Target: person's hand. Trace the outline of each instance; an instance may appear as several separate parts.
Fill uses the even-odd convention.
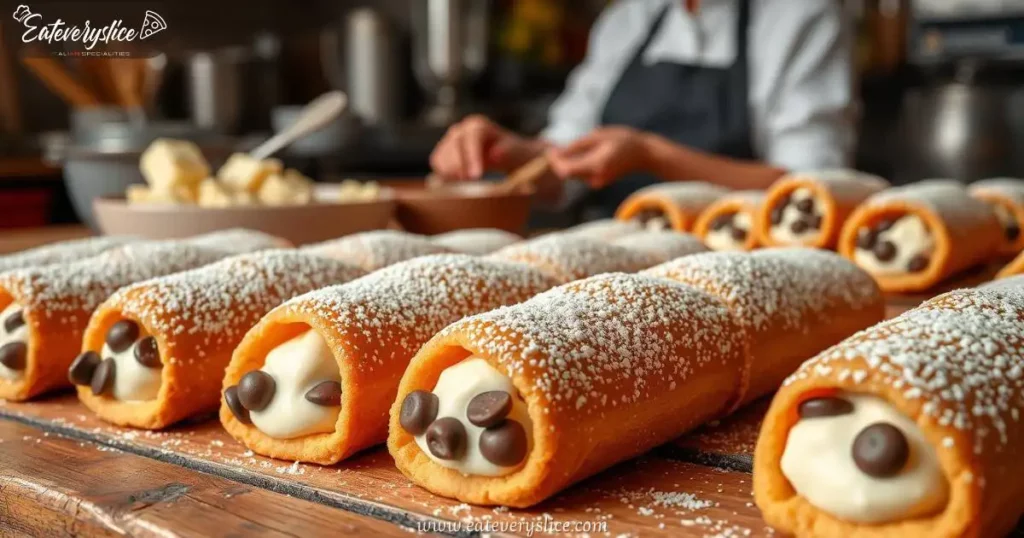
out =
[[[521,137],[499,126],[482,115],[472,115],[451,126],[431,154],[430,163],[434,172],[445,179],[466,180],[477,180],[488,170],[510,171],[526,162],[544,149],[541,143]]]
[[[647,138],[643,132],[626,127],[615,126],[600,128],[564,147],[550,150],[548,154],[552,169],[560,178],[579,178],[594,188],[601,188],[626,175],[646,169],[648,165],[649,155]]]

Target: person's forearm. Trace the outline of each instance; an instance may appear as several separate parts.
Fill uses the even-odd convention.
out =
[[[646,139],[644,145],[647,151],[648,171],[654,175],[666,181],[677,181],[698,180],[711,182],[733,189],[764,189],[787,171],[761,162],[739,160],[715,155],[691,149],[654,134],[645,134]]]

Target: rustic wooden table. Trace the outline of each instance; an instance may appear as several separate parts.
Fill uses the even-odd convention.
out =
[[[774,532],[764,524],[751,498],[751,455],[767,399],[635,460],[614,467],[529,510],[471,506],[435,496],[415,486],[397,471],[384,448],[369,450],[341,464],[327,467],[285,462],[256,456],[226,434],[212,415],[159,433],[119,428],[98,420],[68,392],[29,403],[0,402],[0,536],[302,536],[341,535],[402,536],[411,532],[445,535],[497,535],[558,534],[601,536],[768,536]],[[895,315],[927,297],[892,297],[889,314]],[[974,284],[990,277],[990,269],[966,275],[952,286]],[[34,236],[60,238],[66,233],[49,230]]]

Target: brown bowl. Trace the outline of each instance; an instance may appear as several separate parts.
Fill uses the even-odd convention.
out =
[[[469,228],[494,228],[519,234],[523,232],[530,212],[532,192],[506,193],[497,191],[492,185],[485,183],[462,183],[433,188],[417,186],[395,188],[396,206],[396,219],[404,230],[414,233],[431,235]]]
[[[295,245],[310,243],[331,239],[354,233],[387,227],[394,211],[394,201],[388,198],[373,201],[346,203],[315,203],[308,205],[280,206],[244,206],[224,208],[205,208],[188,205],[129,204],[122,198],[95,198],[93,204],[99,228],[106,234],[132,235],[155,239],[186,237],[228,228],[245,228],[261,231],[287,240]]]

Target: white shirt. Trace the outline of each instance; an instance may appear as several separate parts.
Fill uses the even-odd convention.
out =
[[[833,168],[848,166],[854,144],[852,59],[850,35],[839,0],[751,0],[748,58],[752,143],[757,156],[765,162],[789,170]],[[661,27],[641,57],[648,66],[660,61],[724,67],[732,64],[736,55],[738,0],[703,0],[693,15],[685,9],[683,0],[617,0],[602,13],[591,32],[587,56],[571,75],[565,90],[549,111],[549,125],[541,136],[560,145],[570,142],[597,128],[607,99],[665,5],[672,4]]]

